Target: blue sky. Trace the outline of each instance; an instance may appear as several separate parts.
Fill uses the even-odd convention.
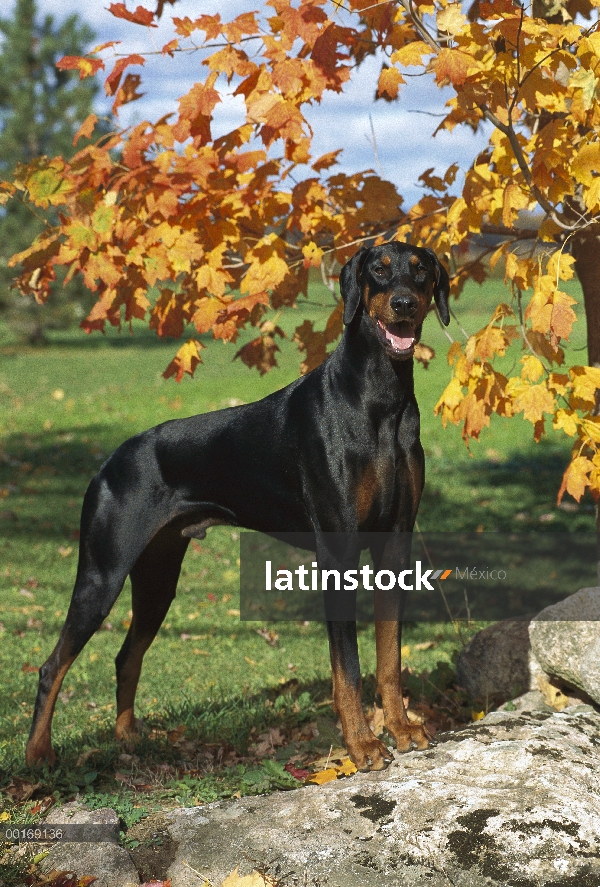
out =
[[[460,130],[431,137],[438,122],[447,96],[424,77],[409,77],[399,102],[373,101],[380,65],[375,59],[365,62],[343,96],[329,94],[310,112],[310,122],[315,132],[313,156],[344,147],[340,168],[347,172],[374,167],[385,178],[394,182],[409,203],[419,198],[418,174],[432,165],[443,172],[454,161],[464,168],[488,139]],[[159,29],[147,29],[114,17],[108,11],[109,1],[98,4],[84,4],[77,0],[37,0],[40,14],[50,13],[58,20],[76,11],[97,33],[97,44],[120,39],[120,51],[140,53],[159,49],[174,36],[171,20],[172,16],[196,18],[199,14],[220,12],[223,19],[265,6],[249,0],[181,0],[173,7],[166,6]],[[144,98],[121,109],[119,121],[124,126],[145,119],[154,120],[176,109],[176,102],[204,73],[200,54],[184,53],[174,58],[155,56],[149,58],[142,72]],[[226,131],[240,121],[244,106],[236,99],[224,94],[222,104],[218,106],[213,132]],[[110,103],[101,97],[98,110],[108,114]],[[142,0],[127,0],[128,7],[132,9]],[[374,153],[372,130],[375,134],[378,164]],[[154,2],[144,2],[148,8],[154,8]]]

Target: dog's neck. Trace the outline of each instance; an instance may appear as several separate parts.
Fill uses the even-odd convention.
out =
[[[360,391],[364,385],[369,385],[371,392],[371,403],[374,397],[380,401],[380,405],[396,411],[402,408],[409,399],[414,399],[414,370],[413,359],[395,360],[387,354],[375,330],[373,323],[366,312],[362,312],[344,330],[341,341],[327,362],[328,371],[335,379],[335,383],[340,385],[345,390],[348,385]]]

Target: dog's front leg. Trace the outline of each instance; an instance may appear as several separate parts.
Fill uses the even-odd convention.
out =
[[[400,621],[376,621],[377,683],[377,692],[381,697],[386,729],[396,742],[396,747],[399,752],[407,751],[412,747],[423,749],[428,747],[430,738],[424,726],[409,722],[404,705],[401,681],[401,667],[400,654],[402,625]]]
[[[375,592],[377,675],[377,692],[381,698],[386,729],[395,741],[398,752],[408,751],[412,746],[422,750],[428,747],[430,738],[423,725],[410,723],[404,706],[401,679],[401,638],[404,595],[398,587],[388,592]],[[398,531],[385,541],[372,544],[371,549],[375,570],[386,569],[398,577],[410,565],[411,533]]]
[[[332,670],[334,707],[341,720],[345,743],[349,755],[359,770],[380,770],[386,768],[392,760],[392,756],[388,749],[374,734],[367,723],[362,706],[362,688],[356,630],[356,622],[327,622]]]
[[[334,576],[330,574],[323,586],[333,681],[333,705],[341,720],[345,744],[349,755],[359,770],[381,770],[388,766],[392,759],[390,751],[373,733],[367,723],[362,706],[362,685],[358,649],[355,616],[356,594],[339,589],[336,593]],[[343,576],[346,568],[357,568],[360,554],[357,537],[339,533],[320,537],[317,546],[317,559],[320,570],[329,570]]]

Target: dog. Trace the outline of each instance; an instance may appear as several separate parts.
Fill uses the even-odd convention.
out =
[[[413,385],[413,352],[433,300],[443,324],[449,324],[449,275],[432,250],[395,241],[359,250],[340,270],[344,331],[336,350],[318,368],[258,402],[164,423],[125,441],[102,466],[86,492],[82,510],[78,570],[70,606],[55,649],[40,670],[38,691],[26,755],[27,763],[56,762],[50,736],[53,712],[64,676],[83,647],[107,617],[129,574],[132,586],[132,620],[123,645],[116,658],[117,688],[116,738],[123,739],[135,734],[134,701],[144,655],[157,633],[175,595],[181,564],[191,537],[203,538],[210,525],[228,525],[269,533],[313,533],[320,568],[340,568],[340,552],[329,540],[342,534],[355,540],[358,533],[378,534],[383,543],[370,546],[376,571],[399,554],[384,541],[412,531],[424,482],[424,456],[419,436],[419,413]],[[369,729],[361,704],[361,681],[355,621],[328,621],[334,707],[340,716],[347,750],[357,769],[384,769],[392,759],[390,750]],[[377,682],[387,729],[399,751],[427,747],[429,739],[425,727],[408,722],[402,699],[400,653],[401,612],[376,622]]]

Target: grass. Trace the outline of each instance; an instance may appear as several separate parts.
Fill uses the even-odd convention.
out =
[[[127,437],[162,421],[257,399],[288,383],[298,374],[298,354],[289,339],[282,346],[280,367],[261,379],[232,358],[237,346],[208,342],[196,378],[177,385],[161,376],[175,348],[137,327],[134,337],[126,333],[86,338],[78,331],[53,334],[51,346],[37,350],[19,346],[0,328],[0,670],[3,688],[0,704],[0,772],[5,773],[6,804],[17,816],[34,808],[19,803],[27,793],[13,778],[42,783],[36,794],[64,799],[82,791],[93,806],[110,801],[120,809],[139,808],[139,791],[145,792],[144,810],[156,803],[193,803],[298,784],[282,766],[291,756],[324,753],[341,740],[329,707],[330,671],[325,628],[320,624],[279,624],[270,640],[262,625],[238,621],[238,534],[230,528],[213,528],[202,543],[193,542],[185,559],[177,596],[156,641],[146,656],[136,707],[146,726],[139,743],[125,748],[112,742],[115,709],[113,660],[123,641],[130,616],[127,587],[101,631],[90,641],[65,680],[54,718],[54,740],[61,762],[55,771],[27,771],[22,762],[37,683],[37,669],[52,649],[66,613],[76,569],[79,512],[85,487],[106,456]],[[566,511],[555,507],[556,494],[570,451],[568,439],[552,433],[536,446],[527,422],[497,420],[468,451],[455,428],[443,429],[432,410],[451,373],[444,359],[449,341],[431,318],[423,338],[439,353],[428,369],[416,367],[416,386],[422,414],[422,437],[427,459],[427,482],[418,522],[423,531],[551,528],[569,531],[593,529],[592,501]],[[404,639],[411,694],[430,707],[448,698],[453,658],[468,632],[458,639],[451,624],[407,626]],[[468,287],[457,308],[462,326],[471,333],[487,322],[490,305],[507,297],[500,284],[491,282],[484,288]],[[278,320],[289,334],[307,313],[322,324],[332,300],[323,287],[315,283],[309,305]],[[367,703],[373,697],[375,659],[373,626],[360,625],[359,642]],[[569,360],[584,363],[585,330],[575,327]],[[469,700],[452,697],[446,722],[469,716]],[[504,360],[509,366],[521,357],[516,350]],[[460,339],[460,331],[453,321],[449,331]],[[265,740],[274,752],[265,756]]]

